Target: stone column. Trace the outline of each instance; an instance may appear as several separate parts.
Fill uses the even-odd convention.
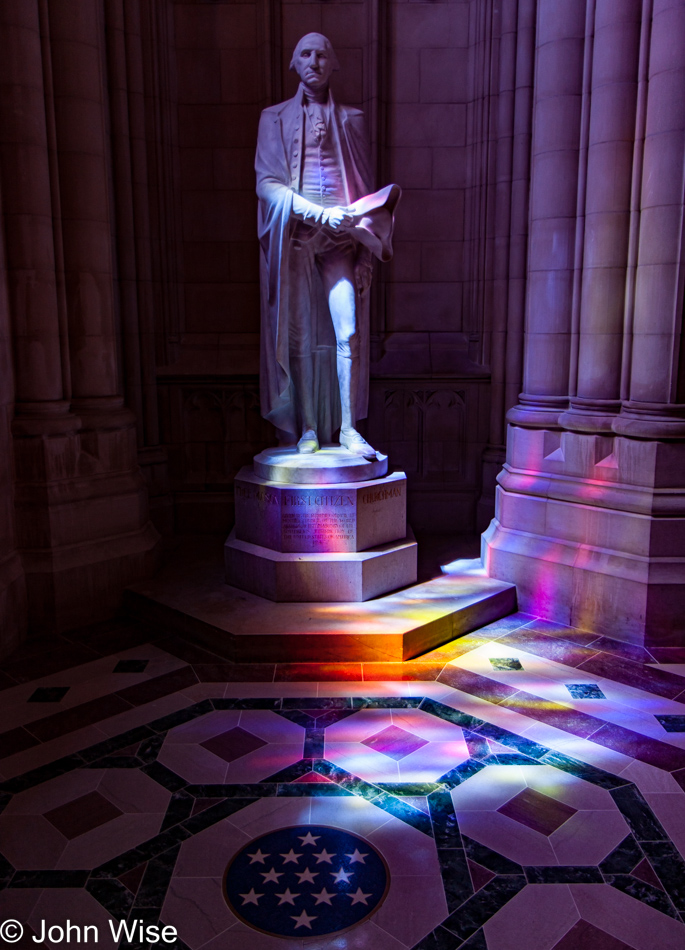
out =
[[[16,539],[14,501],[14,479],[13,450],[11,428],[14,404],[14,375],[11,356],[12,350],[5,258],[4,230],[0,225],[0,457],[4,461],[0,466],[0,657],[4,656],[17,646],[25,631],[26,623],[26,585],[20,556],[16,548]]]
[[[49,0],[49,22],[57,138],[67,303],[68,308],[72,391],[75,406],[86,410],[101,406],[111,408],[123,405],[118,374],[113,289],[113,254],[105,122],[102,42],[103,34],[101,2],[82,3],[78,0]]]
[[[626,268],[629,240],[631,195],[642,0],[596,0],[590,119],[584,216],[584,243],[576,393],[571,398],[571,410],[560,417],[564,428],[590,432],[610,432],[615,414],[620,407]]]
[[[38,1],[30,0],[19,4],[11,0],[0,0],[0,175],[4,200],[4,217],[7,247],[7,273],[9,304],[12,313],[16,380],[17,415],[28,420],[54,419],[57,427],[75,428],[74,420],[67,421],[68,406],[63,379],[60,318],[53,232],[53,208]]]
[[[530,202],[531,214],[528,272],[528,288],[523,392],[519,404],[508,413],[509,422],[534,427],[558,427],[558,415],[568,405],[570,347],[578,166],[586,7],[586,0],[539,0],[538,8]]]
[[[627,400],[614,424],[617,433],[644,439],[685,438],[685,361],[682,344],[684,262],[683,258],[685,135],[685,3],[681,0],[654,0],[649,63],[649,79],[639,235],[639,247],[629,371],[627,375]]]

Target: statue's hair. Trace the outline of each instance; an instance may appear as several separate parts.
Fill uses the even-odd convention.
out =
[[[294,50],[290,64],[290,70],[295,70],[295,62],[305,45],[305,41],[313,36],[320,37],[323,42],[324,47],[329,55],[333,70],[340,69],[339,63],[331,43],[326,37],[319,33],[315,32],[311,32],[303,36],[298,42]]]

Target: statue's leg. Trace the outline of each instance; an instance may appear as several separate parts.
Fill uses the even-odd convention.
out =
[[[320,449],[317,434],[317,416],[315,407],[311,333],[311,307],[313,256],[307,247],[292,250],[291,258],[289,295],[290,299],[289,328],[289,348],[290,370],[301,431],[301,436],[297,444],[298,453],[310,454]]]
[[[362,455],[376,455],[375,451],[354,427],[356,419],[354,410],[359,382],[359,336],[357,324],[356,299],[354,276],[354,247],[337,248],[320,257],[319,266],[336,337],[336,353],[337,371],[340,390],[341,414],[340,444],[352,452]]]

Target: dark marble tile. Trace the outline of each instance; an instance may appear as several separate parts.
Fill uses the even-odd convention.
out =
[[[179,826],[192,835],[207,828],[242,809],[248,805],[254,803],[254,798],[228,798],[198,813],[187,819]]]
[[[215,698],[210,700],[214,709],[218,710],[241,709],[262,709],[276,711],[281,709],[283,700],[279,698],[259,698],[255,699],[227,698]]]
[[[324,755],[324,747],[325,733],[323,729],[308,729],[306,733],[303,752],[303,757],[307,759],[320,758]]]
[[[583,738],[593,735],[603,724],[603,720],[597,718],[563,705],[548,700],[544,700],[520,690],[516,695],[503,701],[501,705],[528,717],[566,731]]]
[[[597,640],[593,641],[592,647],[597,650],[619,657],[643,664],[653,663],[656,658],[653,655],[652,651],[643,647],[605,636],[600,636]]]
[[[569,867],[563,866],[548,866],[536,867],[528,866],[523,869],[529,884],[555,884],[559,883],[600,884],[604,883],[603,877],[598,867],[590,866]]]
[[[109,694],[40,719],[29,724],[25,727],[40,740],[44,742],[67,734],[88,725],[94,724],[131,709],[131,705],[115,694]]]
[[[494,873],[481,865],[467,858],[467,862],[473,886],[473,891],[477,892],[495,877]]]
[[[156,908],[161,910],[174,869],[180,848],[180,844],[170,849],[148,863],[134,901],[134,908]]]
[[[165,732],[175,727],[196,719],[213,711],[214,708],[209,698],[201,702],[197,703],[154,720],[148,724],[150,728],[158,732]]]
[[[628,835],[622,841],[599,865],[601,871],[605,874],[624,874],[631,873],[636,866],[643,860],[644,856],[643,852],[632,835]]]
[[[527,885],[524,875],[513,875],[511,876],[499,876],[486,885],[454,912],[443,922],[443,926],[464,940],[472,936],[498,911],[521,890]]]
[[[188,786],[185,791],[194,798],[214,798],[218,799],[233,798],[264,798],[273,796],[275,792],[272,786],[259,783],[253,784],[236,784],[216,785],[212,784]]]
[[[166,813],[161,826],[160,830],[164,831],[173,826],[189,818],[194,811],[194,805],[197,800],[185,790],[183,791],[174,793],[171,797]]]
[[[510,646],[571,667],[576,667],[596,654],[597,650],[593,646],[589,648],[558,637],[546,635],[538,630],[525,626],[499,640],[499,644]]]
[[[113,673],[143,673],[148,665],[150,660],[142,659],[122,659],[116,663],[113,669]]]
[[[293,722],[305,728],[309,728],[316,724],[316,715],[314,711],[307,712],[297,709],[295,710],[279,710],[278,714],[289,721]]]
[[[660,841],[658,842],[644,842],[643,847],[655,872],[664,888],[679,911],[685,912],[685,861],[670,841]]]
[[[284,697],[281,701],[283,709],[325,710],[338,709],[347,709],[352,708],[352,702],[350,698],[346,697]]]
[[[681,733],[685,732],[685,715],[656,715],[655,717],[667,732],[672,733]]]
[[[11,800],[12,796],[7,793],[0,792],[0,814],[2,813]]]
[[[468,857],[473,861],[479,864],[498,875],[523,875],[523,870],[522,866],[516,863],[470,838],[463,836],[464,849]]]
[[[183,788],[188,784],[185,780],[160,763],[155,761],[144,767],[140,770],[165,788],[173,792],[178,791]]]
[[[191,814],[194,815],[218,803],[223,799],[220,798],[195,798],[192,802]],[[188,815],[183,817],[189,817]]]
[[[384,697],[370,697],[352,697],[350,701],[352,707],[356,710],[364,708],[372,709],[377,708],[391,709],[396,708],[417,708],[422,705],[425,700],[422,696],[406,697],[394,697],[390,696]]]
[[[353,794],[351,791],[325,779],[321,782],[299,782],[280,784],[275,786],[277,797],[329,797],[348,796]]]
[[[351,774],[326,760],[322,760],[315,765],[315,771],[356,795],[370,801],[375,799],[383,791],[379,787]]]
[[[666,833],[649,806],[637,788],[632,784],[621,788],[612,790],[610,793],[614,801],[626,820],[637,841],[641,843],[645,842],[664,841],[668,840]]]
[[[381,808],[400,820],[405,822],[428,836],[432,837],[433,833],[431,819],[428,815],[404,801],[381,790],[373,800],[374,805]]]
[[[490,663],[495,671],[519,671],[525,669],[518,658],[503,657],[501,658],[490,658]]]
[[[462,944],[460,950],[488,950],[486,938],[483,929],[481,928],[474,933],[471,937]]]
[[[482,762],[470,758],[458,766],[443,775],[439,777],[439,782],[448,788],[452,788],[456,787],[486,767]]]
[[[411,950],[457,950],[463,946],[463,942],[453,934],[442,927],[438,927],[416,944]]]
[[[134,706],[146,704],[179,691],[198,682],[197,678],[190,665],[179,669],[150,679],[142,683],[127,687],[119,691],[115,694]]]
[[[111,756],[106,756],[95,762],[86,764],[84,768],[91,769],[109,768],[116,769],[135,769],[139,768],[144,764],[141,760],[134,756],[113,755]]]
[[[665,890],[648,859],[645,858],[632,870],[631,874],[638,879],[655,887]]]
[[[454,688],[494,703],[498,703],[514,695],[517,689],[498,682],[487,677],[453,666],[447,666],[438,677],[438,681]]]
[[[490,756],[491,752],[490,746],[485,738],[465,729],[463,734],[471,758],[482,760]]]
[[[62,834],[69,840],[73,839],[85,833],[103,825],[121,816],[123,812],[97,791],[91,791],[85,795],[45,812],[44,817],[49,822]]]
[[[295,781],[312,769],[313,765],[311,760],[305,760],[303,759],[298,762],[281,770],[262,780],[262,783],[285,783]]]
[[[88,878],[89,872],[85,870],[17,870],[11,882],[11,888],[79,888],[84,887]]]
[[[428,744],[426,740],[396,726],[392,725],[382,730],[374,735],[362,740],[362,744],[388,757],[398,761]]]
[[[5,758],[32,747],[40,744],[39,740],[22,727],[19,727],[0,734],[0,758]]]
[[[94,762],[106,756],[120,751],[130,747],[138,746],[148,739],[157,738],[147,726],[141,726],[94,744],[80,751],[79,755],[84,762]]]
[[[575,699],[605,699],[606,697],[597,684],[589,683],[575,683],[573,684],[566,684],[566,688],[570,694]]]
[[[652,886],[630,875],[616,875],[606,877],[607,882],[612,886],[658,911],[678,920],[680,919],[676,910],[666,893],[662,890]]]
[[[342,710],[329,710],[322,713],[317,713],[315,719],[317,729],[324,729],[333,724],[354,715],[357,710],[347,709]]]
[[[460,848],[450,849],[438,848],[438,857],[448,909],[450,913],[454,911],[472,896],[474,891],[469,870],[467,859],[464,850]]]
[[[137,756],[143,764],[150,764],[156,760],[166,737],[164,734],[159,734],[141,742],[137,752]]]
[[[235,727],[200,743],[202,747],[223,760],[230,763],[266,745],[266,741],[239,727]]]
[[[443,787],[438,783],[423,783],[419,782],[411,783],[401,783],[377,782],[378,786],[383,790],[394,795],[410,797],[424,797],[429,795],[434,792],[441,791]]]
[[[12,877],[15,870],[8,860],[0,853],[0,883],[7,883]]]
[[[38,687],[29,697],[26,702],[39,703],[59,703],[66,695],[71,687],[67,686],[51,686],[49,687]]]
[[[474,730],[485,723],[477,718],[434,700],[429,698],[426,698],[421,701],[420,706],[421,710],[429,713],[443,720],[470,730]]]
[[[540,793],[532,788],[526,788],[505,803],[499,808],[498,812],[513,820],[546,836],[550,835],[576,813],[577,809],[573,808],[567,804]]]
[[[608,789],[623,787],[632,783],[627,780],[558,752],[550,750],[539,760],[541,764],[549,765],[575,775],[600,787]]]
[[[513,753],[500,753],[492,754],[482,760],[485,765],[541,765],[539,761],[531,758],[520,753],[515,752]]]
[[[438,848],[462,848],[462,842],[457,820],[451,796],[447,791],[437,791],[429,794],[427,799],[433,828],[433,834]]]
[[[86,890],[116,919],[126,919],[133,905],[134,896],[130,889],[118,880],[91,878],[86,883]]]
[[[683,680],[680,676],[658,668],[652,668],[643,664],[604,653],[600,653],[586,661],[582,665],[582,670],[658,695],[673,699],[683,691]]]
[[[550,751],[547,748],[535,742],[501,728],[501,727],[487,723],[483,723],[474,730],[477,734],[493,740],[507,747],[510,747],[520,753],[532,759],[540,759]]]

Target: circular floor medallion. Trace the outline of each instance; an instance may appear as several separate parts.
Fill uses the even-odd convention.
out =
[[[255,839],[234,855],[226,870],[224,882],[225,898],[232,911],[248,925],[262,932],[283,937],[307,937],[336,933],[361,923],[377,909],[387,894],[390,878],[385,860],[369,842],[347,831],[321,826],[296,826],[271,832]]]

